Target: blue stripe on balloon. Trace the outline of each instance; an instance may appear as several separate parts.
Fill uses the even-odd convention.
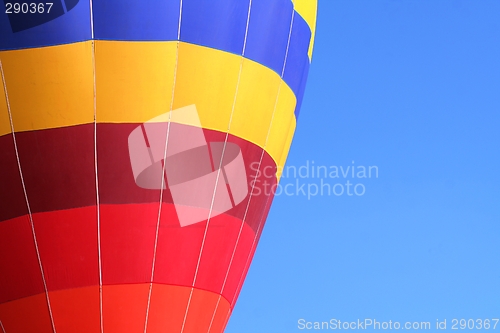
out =
[[[134,0],[109,0],[105,1],[94,1],[94,28],[95,38],[103,40],[142,41],[170,41],[177,40],[179,15],[180,9],[180,0],[175,0],[171,1],[159,0],[142,1]]]
[[[299,89],[296,93],[297,102],[296,107],[294,112],[295,114],[296,119],[298,119],[305,91],[308,74],[309,70],[310,64],[311,63],[307,62],[303,70],[302,77]]]
[[[283,79],[291,88],[297,98],[297,105],[299,106],[300,91],[304,89],[300,86],[305,83],[304,73],[309,65],[308,51],[311,34],[311,32],[305,20],[296,14],[294,18],[290,40],[286,65]]]
[[[132,0],[93,1],[95,39],[130,41],[177,41],[180,7],[180,1],[151,0],[147,2]],[[242,55],[248,15],[249,0],[183,0],[180,40],[186,42]],[[290,0],[253,0],[248,27],[246,48],[244,56],[269,68],[281,75],[285,57],[293,6]],[[0,11],[0,50],[27,48],[72,43],[91,39],[89,1],[66,1],[68,12],[43,24],[28,29],[13,33],[9,19],[4,11]],[[290,86],[297,98],[297,115],[303,93],[309,61],[307,54],[311,35],[311,31],[305,20],[295,12],[283,80]]]
[[[67,6],[68,12],[57,12],[58,7],[62,11],[62,3],[54,1],[54,5],[51,9],[51,13],[21,14],[11,14],[11,20],[3,7],[0,11],[0,50],[11,50],[36,47],[57,45],[83,41],[91,39],[91,31],[89,1],[72,2],[73,7]],[[46,11],[49,8],[45,5],[44,7]]]
[[[281,75],[284,64],[289,35],[293,9],[293,5],[291,1],[287,0],[253,0],[250,18],[245,57],[265,65]]]
[[[181,32],[181,41],[213,48],[241,55],[243,50],[244,41],[249,4],[249,0],[240,0],[236,1],[218,0],[201,1],[197,0],[183,0]]]

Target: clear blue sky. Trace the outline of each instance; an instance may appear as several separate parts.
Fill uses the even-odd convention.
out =
[[[381,321],[430,321],[434,328],[436,319],[448,321],[448,332],[453,318],[477,319],[500,318],[500,0],[319,0],[319,8],[315,52],[297,129],[287,164],[298,168],[308,162],[328,166],[378,166],[378,178],[324,178],[328,184],[363,183],[365,195],[318,195],[309,199],[303,195],[280,195],[275,199],[252,265],[226,333],[299,333],[297,320],[301,318],[310,321],[328,321],[333,318],[344,321],[371,318]],[[282,178],[282,185],[296,184],[296,178]],[[299,179],[306,184],[320,184],[320,179]]]

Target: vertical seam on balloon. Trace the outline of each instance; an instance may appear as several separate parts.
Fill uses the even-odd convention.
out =
[[[1,320],[0,321],[0,326],[2,329],[3,333],[6,333],[6,331]]]
[[[91,56],[92,60],[93,80],[93,94],[94,128],[94,167],[95,175],[96,197],[97,228],[98,257],[99,290],[99,299],[100,321],[100,329],[103,333],[103,297],[102,268],[102,263],[101,240],[100,210],[99,184],[98,179],[97,142],[97,125],[96,102],[96,79],[95,56],[95,42],[93,39],[91,42],[92,53]]]
[[[260,230],[263,225],[262,220],[263,220],[265,216],[264,211],[262,211],[261,221],[260,222],[255,235],[252,245],[248,254],[246,262],[243,271],[244,272],[250,264],[250,259],[254,245],[256,248],[256,241],[259,234]],[[234,302],[238,293],[238,291],[241,287],[243,282],[243,278],[244,274],[240,275],[240,279],[234,295],[232,301],[231,299],[230,306],[235,303]],[[268,203],[271,198],[271,196],[269,196],[266,201],[266,203],[264,207],[267,207]]]
[[[93,4],[93,0],[89,0],[90,21],[91,35],[92,59],[93,81],[93,96],[94,118],[94,147],[95,171],[96,193],[97,224],[98,258],[99,286],[99,296],[100,328],[101,333],[104,333],[103,320],[103,294],[102,271],[101,239],[100,210],[100,205],[98,177],[97,152],[97,129],[96,96],[96,77],[95,54],[94,25]]]
[[[145,318],[144,333],[148,332],[147,331],[151,299],[154,277],[156,260],[157,248],[159,233],[159,228],[161,217],[162,206],[163,198],[163,192],[165,185],[166,163],[163,163],[162,178],[162,185],[160,191],[158,214],[157,223],[155,233],[155,239],[152,262],[151,277],[151,281],[149,287],[148,294],[148,298]],[[165,161],[167,152],[169,134],[170,130],[171,118],[174,100],[177,75],[179,54],[180,38],[182,16],[183,0],[180,0],[179,9],[179,15],[177,35],[176,50],[176,57],[175,62],[173,82],[171,95],[171,100],[169,110],[169,114],[167,126],[167,130],[165,144],[165,148],[164,152],[163,161]]]
[[[232,312],[231,309],[229,309],[225,319],[224,322],[222,332],[224,332],[228,323],[229,319],[230,316]]]
[[[244,57],[246,49],[247,38],[248,34],[250,18],[252,4],[252,0],[250,0],[249,3],[249,8],[247,14],[247,18],[245,32],[243,47],[242,53],[242,57]]]
[[[292,10],[292,14],[289,32],[287,44],[287,48],[286,49],[284,63],[281,74],[281,78],[285,77],[284,76],[284,73],[286,68],[288,55],[291,39],[295,14],[295,10]],[[281,84],[283,81],[282,79]],[[279,95],[277,98],[278,99]],[[266,143],[267,145],[267,140]]]
[[[92,39],[94,39],[94,25],[93,8],[93,0],[89,0],[90,18],[91,36]]]
[[[222,295],[220,294],[219,293],[218,297],[214,312],[211,319],[207,332],[207,333],[211,333],[210,332],[212,328],[213,322],[215,318]],[[231,312],[231,310],[229,307],[227,315],[225,320],[228,320],[229,316]],[[229,304],[230,306],[229,300],[227,300]],[[222,333],[224,330],[223,328]]]
[[[161,218],[161,214],[163,198],[163,190],[166,185],[165,180],[165,169],[166,163],[162,163],[162,182],[160,190],[159,207],[158,209],[157,222],[155,230],[155,241],[153,251],[152,265],[151,272],[151,280],[149,284],[148,297],[147,305],[146,309],[145,320],[144,333],[148,332],[147,331],[147,326],[148,322],[150,305],[155,268],[157,248],[158,239],[159,231],[159,226]],[[170,127],[172,105],[170,105],[170,109],[168,118],[166,135],[165,148],[164,156],[163,161],[165,161],[166,157]],[[177,61],[179,45],[179,41],[177,41],[176,58],[176,64],[174,72],[174,79],[172,93],[172,101],[173,99],[173,92],[175,89],[175,80],[177,68]]]
[[[210,333],[213,323],[216,313],[218,309],[218,306],[222,297],[222,295],[219,295],[217,301],[215,310],[210,323],[207,333]],[[231,309],[230,306],[227,312],[226,317],[223,324],[223,328],[220,332],[224,332],[227,322],[231,313]]]
[[[264,145],[259,162],[257,170],[261,170],[260,169],[269,138],[271,130],[281,91],[281,87],[283,82],[283,78],[286,66],[290,43],[294,19],[294,15],[295,11],[292,9],[292,14],[288,37],[286,50],[280,78],[280,81],[272,115],[269,127]],[[253,182],[249,198],[242,221],[237,238],[226,273],[221,289],[220,296],[223,294],[235,255],[237,247],[239,243],[251,201],[256,182]],[[221,296],[219,298],[215,308],[209,328],[209,333],[218,307]],[[267,200],[266,203],[267,206]]]
[[[219,293],[218,297],[212,317],[210,323],[208,327],[207,333],[209,333],[211,330],[218,308],[222,295],[220,294]]]
[[[101,333],[104,331],[103,324],[103,290],[102,267],[101,235],[100,207],[99,185],[98,176],[98,164],[97,141],[97,115],[96,92],[96,72],[95,49],[95,42],[93,39],[91,42],[91,57],[92,61],[93,81],[93,94],[94,128],[94,167],[95,175],[96,197],[97,228],[98,257],[99,288],[99,298],[100,320],[100,327]]]
[[[11,129],[18,168],[20,175],[24,195],[27,207],[31,229],[36,252],[44,289],[50,318],[53,332],[56,333],[56,330],[51,307],[49,295],[42,263],[39,250],[38,243],[36,236],[34,224],[31,210],[29,202],[25,184],[21,166],[17,144],[10,105],[6,82],[2,63],[0,59],[0,69],[2,80],[4,86],[4,90]]]
[[[206,224],[196,267],[191,290],[186,308],[180,333],[183,333],[193,293],[202,256],[204,248],[206,237],[208,230],[216,194],[218,182],[219,182],[221,170],[223,162],[231,125],[237,99],[243,66],[249,27],[252,4],[252,0],[249,0],[244,38],[243,44],[240,64],[236,87],[231,112],[229,119],[228,126],[221,155],[219,166],[216,177],[215,184],[210,207],[207,222]]]
[[[283,78],[287,62],[288,53],[290,44],[294,20],[295,10],[292,10],[292,18],[289,32],[287,49],[286,51],[284,64],[282,69],[281,78]],[[249,265],[249,261],[252,251],[253,247],[254,247],[261,228],[263,225],[262,221],[264,216],[264,211],[252,244],[251,249],[248,255],[246,263],[244,267],[244,271]],[[235,295],[233,295],[233,299],[230,303],[233,304],[238,290],[242,284],[243,279],[243,275],[242,275],[238,284]],[[266,147],[271,127],[270,127],[264,148]],[[271,196],[269,196],[266,201],[265,208],[268,204]],[[276,103],[275,108],[279,98],[279,92],[276,99]],[[280,88],[283,81],[282,79],[280,83]],[[264,149],[262,150],[262,157],[264,153]],[[274,112],[273,115],[274,118]],[[271,123],[272,126],[272,120]],[[260,165],[259,168],[260,170]]]
[[[179,18],[178,29],[178,31],[177,40],[180,41],[181,23],[182,21],[182,9],[183,5],[182,1],[184,0],[180,0]],[[173,101],[173,98],[172,99]]]

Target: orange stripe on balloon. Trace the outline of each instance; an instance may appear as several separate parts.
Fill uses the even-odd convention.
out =
[[[171,285],[153,284],[150,305],[148,320],[148,333],[160,333],[167,332],[166,328],[169,328],[168,332],[180,332],[182,327],[186,307],[188,303],[189,296],[191,292],[191,288]]]
[[[0,136],[4,135],[8,133],[11,133],[11,126],[9,117],[9,113],[6,96],[5,93],[5,89],[3,75],[3,64],[2,66],[1,61],[0,59],[0,64],[2,68],[2,73],[0,73]]]
[[[153,284],[146,333],[180,332],[183,322],[185,333],[195,333],[199,332],[222,333],[227,316],[231,310],[228,301],[217,293],[184,286]],[[146,321],[147,298],[150,284],[127,284],[103,286],[103,316],[104,332],[109,333],[122,333],[143,332]],[[99,286],[61,290],[49,293],[57,333],[95,333],[100,332]],[[9,302],[0,305],[0,318],[6,332],[39,333],[53,333],[46,301],[45,293],[32,296]],[[192,295],[185,323],[184,319],[191,291]]]
[[[99,286],[91,286],[93,287],[78,288],[49,292],[52,312],[57,333],[87,333],[100,332],[100,323]]]
[[[183,325],[186,308],[191,291],[191,288],[178,286],[153,284],[147,333],[180,332]],[[218,333],[222,332],[225,319],[230,310],[229,304],[226,299],[221,297],[217,309],[212,322],[212,319],[219,296],[218,294],[194,288],[191,300],[189,304],[189,308],[184,326],[184,333],[208,332],[211,323],[210,333]]]
[[[147,302],[149,290],[149,284],[130,284],[126,285],[113,285],[103,286],[103,324],[104,332],[109,333],[122,333],[143,332],[145,323]]]

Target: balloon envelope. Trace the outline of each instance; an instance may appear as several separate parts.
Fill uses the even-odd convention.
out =
[[[234,306],[260,236],[295,129],[310,62],[316,15],[316,0],[165,0],[147,1],[111,0],[10,3],[6,0],[0,18],[0,329],[6,332],[222,332]]]

